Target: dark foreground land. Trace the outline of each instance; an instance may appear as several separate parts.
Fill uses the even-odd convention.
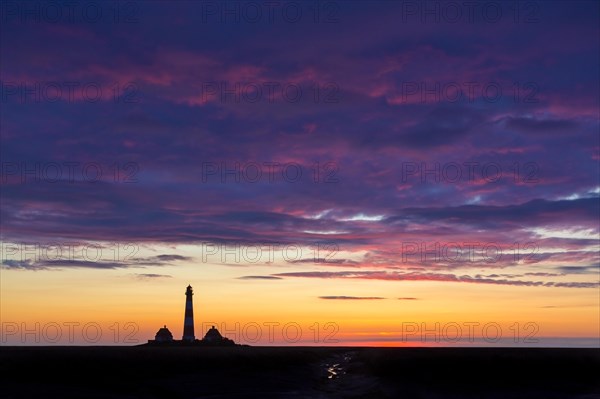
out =
[[[600,398],[600,349],[515,349],[493,348],[331,348],[291,347],[231,347],[227,348],[185,347],[165,348],[155,347],[0,347],[0,397],[5,398],[346,398],[524,398],[531,399],[576,398],[585,399]]]

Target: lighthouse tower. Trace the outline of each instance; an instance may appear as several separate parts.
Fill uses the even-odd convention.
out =
[[[192,342],[195,340],[194,331],[193,308],[193,299],[192,301],[193,291],[191,285],[188,285],[185,295],[186,295],[186,301],[184,321],[184,327],[182,341]]]

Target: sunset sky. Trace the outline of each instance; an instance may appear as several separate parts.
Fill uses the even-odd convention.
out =
[[[197,339],[213,324],[237,342],[258,345],[423,345],[598,346],[600,334],[600,100],[600,2],[477,2],[473,9],[462,2],[373,1],[267,2],[209,1],[85,2],[71,8],[61,2],[7,1],[0,5],[0,47],[1,219],[0,316],[3,345],[130,344],[147,342],[165,323],[176,339],[181,339],[186,285],[193,285]]]

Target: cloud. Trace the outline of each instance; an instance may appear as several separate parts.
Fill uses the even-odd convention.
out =
[[[428,273],[410,272],[412,273],[377,271],[362,271],[322,272],[314,271],[312,272],[292,272],[275,274],[275,276],[282,277],[291,277],[314,278],[333,279],[337,278],[342,279],[387,280],[385,281],[435,281],[465,283],[505,285],[516,286],[541,287],[583,288],[599,288],[600,282],[553,282],[518,280],[494,279],[474,276],[436,273]]]
[[[556,131],[567,133],[571,133],[577,129],[578,125],[576,121],[568,119],[540,119],[528,117],[509,117],[506,121],[507,127],[521,130],[530,133],[554,134]]]
[[[161,266],[171,264],[178,261],[190,261],[194,259],[191,257],[184,256],[173,254],[163,254],[158,256],[143,258],[132,258],[130,261],[134,264],[140,266]]]
[[[545,308],[549,309],[558,308],[572,308],[591,307],[596,307],[598,306],[597,303],[588,303],[590,304],[570,305],[547,305],[539,307],[541,308]]]
[[[400,300],[417,300],[420,298],[410,297],[401,297],[396,299]]]
[[[441,106],[434,109],[430,112],[418,123],[398,136],[399,144],[406,145],[417,148],[432,148],[457,142],[464,138],[473,128],[481,123],[484,119],[483,114],[476,110],[465,107],[449,106]]]
[[[30,270],[46,270],[50,269],[73,268],[105,269],[116,269],[129,267],[128,264],[120,262],[101,262],[77,260],[51,260],[33,261],[27,260],[25,261],[18,261],[19,266],[18,268]],[[9,265],[10,269],[14,267],[14,261],[11,261]],[[7,263],[7,261],[3,261],[3,265]]]
[[[289,263],[294,264],[301,264],[305,263],[314,264],[323,264],[336,265],[347,266],[360,265],[360,262],[348,259],[334,259],[334,253],[331,258],[311,258],[294,260],[290,260]]]
[[[320,299],[331,300],[378,300],[385,299],[387,298],[379,297],[372,297],[352,296],[319,296]]]
[[[135,276],[139,279],[145,280],[148,279],[155,279],[168,278],[172,278],[172,276],[170,275],[161,274],[147,273],[142,273],[140,274],[135,274]]]
[[[179,255],[171,254],[162,254],[164,255],[159,255],[155,257],[157,259],[162,262],[166,262],[178,260],[191,260],[194,258]]]
[[[2,266],[8,269],[33,270],[64,270],[72,268],[105,269],[141,268],[149,266],[163,266],[171,264],[173,261],[186,260],[191,260],[192,258],[176,255],[165,254],[152,257],[142,258],[133,258],[126,261],[95,261],[72,259],[58,259],[54,260],[41,259],[35,260],[31,259],[17,260],[6,259],[2,261]]]
[[[565,274],[597,274],[600,270],[600,265],[588,265],[584,266],[560,266],[557,268]]]
[[[258,276],[253,276],[249,275],[251,276],[243,276],[238,278],[238,279],[251,280],[279,280],[283,279],[281,277],[273,276],[262,276],[256,275]]]
[[[2,266],[4,266],[4,268],[11,269],[17,269],[36,270],[40,270],[42,269],[31,260],[18,260],[4,259],[2,262]]]
[[[525,220],[529,226],[548,225],[570,222],[574,224],[578,222],[600,219],[599,198],[581,198],[583,199],[553,201],[538,199],[521,204],[500,206],[486,205],[465,205],[456,207],[424,208],[405,208],[400,215],[388,217],[385,221],[392,224],[396,223],[446,221],[483,228],[498,228],[511,226],[517,222]]]

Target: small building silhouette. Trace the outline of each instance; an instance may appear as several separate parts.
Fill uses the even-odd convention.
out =
[[[215,326],[213,325],[206,333],[204,339],[202,340],[208,343],[214,343],[219,342],[223,340],[223,337]]]
[[[235,345],[234,341],[222,336],[216,327],[213,325],[206,333],[202,341],[206,345]]]
[[[164,324],[164,327],[159,329],[155,336],[155,340],[154,341],[159,343],[168,342],[173,342],[173,336],[172,334]]]

